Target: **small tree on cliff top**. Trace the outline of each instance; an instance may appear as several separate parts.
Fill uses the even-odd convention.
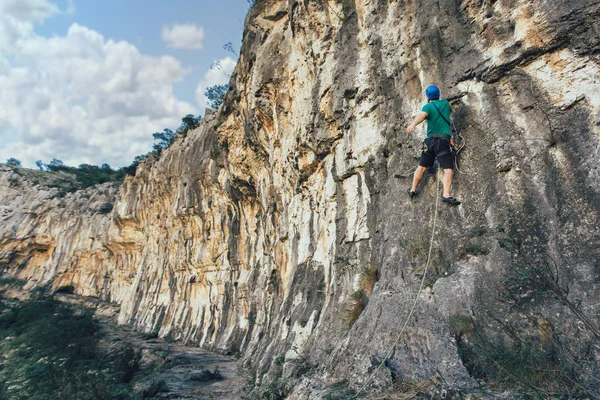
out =
[[[223,85],[215,85],[206,89],[205,95],[209,100],[208,106],[213,110],[216,110],[223,102],[226,94],[229,88],[228,84]]]

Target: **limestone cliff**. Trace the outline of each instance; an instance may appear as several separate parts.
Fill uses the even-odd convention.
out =
[[[200,127],[170,147],[157,161],[145,163],[115,193],[70,194],[60,200],[5,167],[0,175],[2,214],[0,253],[5,275],[28,280],[27,287],[73,285],[77,294],[94,296],[121,304],[120,322],[214,350],[239,355],[258,378],[277,374],[294,381],[293,398],[323,398],[328,391],[325,384],[345,380],[356,390],[385,358],[418,295],[417,309],[398,345],[371,381],[366,393],[407,391],[429,381],[428,391],[471,390],[477,382],[500,380],[520,390],[550,395],[559,390],[600,397],[600,229],[598,218],[600,211],[600,2],[589,0],[430,0],[426,1],[362,0],[257,0],[247,16],[242,52],[225,102],[217,112],[207,115]],[[440,205],[425,290],[418,292],[428,255],[436,198],[436,174],[429,174],[416,201],[407,198],[408,180],[394,178],[394,172],[406,177],[415,168],[423,134],[406,134],[404,128],[424,103],[423,90],[435,83],[452,102],[454,123],[465,143],[452,193],[464,203],[458,209]],[[97,214],[98,203],[107,201],[115,195],[113,211]],[[511,363],[527,367],[522,376],[506,370]]]

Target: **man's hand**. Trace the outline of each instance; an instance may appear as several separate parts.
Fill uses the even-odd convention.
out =
[[[421,123],[427,118],[428,114],[424,112],[419,113],[417,116],[411,124],[406,128],[406,132],[409,133],[413,132],[415,129],[415,127]]]

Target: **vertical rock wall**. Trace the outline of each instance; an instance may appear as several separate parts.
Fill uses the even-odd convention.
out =
[[[121,303],[120,321],[147,331],[242,356],[259,377],[273,370],[275,357],[284,357],[286,374],[294,378],[307,366],[318,372],[314,379],[365,381],[386,354],[405,321],[416,295],[421,301],[398,346],[373,379],[374,388],[389,390],[402,383],[437,378],[454,387],[470,386],[483,375],[478,362],[485,344],[526,340],[561,357],[584,357],[576,379],[587,383],[598,370],[598,300],[600,296],[600,172],[597,161],[600,152],[599,3],[595,1],[434,1],[348,0],[258,1],[248,15],[241,54],[224,106],[204,119],[202,126],[170,147],[158,161],[146,163],[120,187],[112,213],[98,216],[78,194],[65,196],[58,209],[56,202],[23,181],[17,189],[11,182],[21,179],[5,168],[2,173],[2,205],[12,210],[2,218],[0,255],[7,275],[28,279],[30,287],[49,283],[54,289],[72,284],[77,292]],[[464,202],[459,208],[440,206],[425,290],[416,293],[427,261],[436,197],[436,174],[427,174],[418,199],[410,202],[405,193],[410,181],[392,175],[411,176],[424,132],[409,135],[403,130],[424,103],[423,92],[428,84],[437,84],[452,102],[454,123],[466,143],[452,193]],[[358,320],[347,330],[349,315],[368,269],[376,270],[378,279]],[[308,383],[298,389],[297,396],[312,396]],[[545,348],[560,341],[560,348]]]

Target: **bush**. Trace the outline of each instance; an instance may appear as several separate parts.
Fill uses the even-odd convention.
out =
[[[51,298],[37,297],[16,306],[6,307],[0,318],[0,351],[3,367],[0,371],[0,398],[37,400],[66,398],[79,399],[127,399],[131,398],[127,393],[131,392],[130,382],[139,367],[139,353],[126,346],[119,347],[108,354],[99,347],[97,334],[99,326],[89,311],[73,308],[59,303]]]
[[[9,158],[6,162],[7,165],[15,166],[17,167],[21,167],[22,165],[21,161],[15,158]]]
[[[104,202],[98,209],[97,212],[100,214],[106,214],[110,213],[113,209],[113,204],[108,202]]]
[[[27,282],[26,280],[16,278],[8,277],[4,277],[0,278],[0,286],[7,285],[7,286],[16,287],[20,287],[24,286]]]
[[[48,166],[48,171],[57,172],[69,174],[75,177],[74,182],[60,181],[47,186],[59,188],[58,197],[64,197],[67,193],[71,193],[83,189],[109,182],[113,182],[119,184],[124,180],[128,170],[122,168],[118,171],[112,170],[106,163],[102,167],[86,164],[81,164],[78,168],[67,166],[61,163],[51,162]]]
[[[248,394],[247,399],[250,400],[284,400],[291,390],[291,382],[288,381],[280,377],[269,377],[259,386],[253,388],[253,390]]]

